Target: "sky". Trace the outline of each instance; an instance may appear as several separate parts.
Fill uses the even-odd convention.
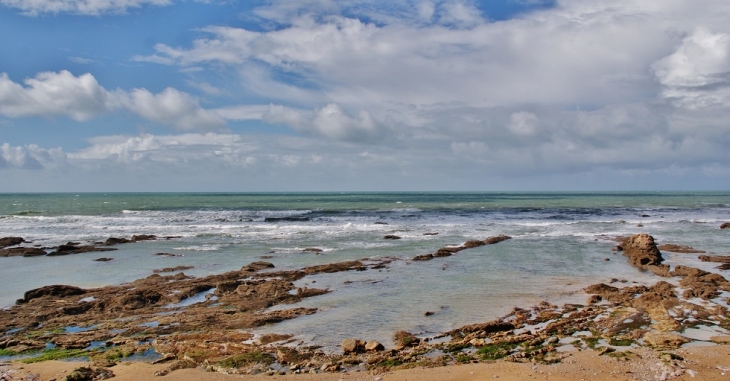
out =
[[[223,191],[395,191],[730,190],[730,3],[725,0],[248,0],[0,0],[0,192]]]

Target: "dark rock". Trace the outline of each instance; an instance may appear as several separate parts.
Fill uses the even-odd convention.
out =
[[[154,235],[133,235],[132,237],[132,241],[135,242],[152,240],[156,240],[158,238]]]
[[[701,255],[697,257],[699,258],[698,259],[703,262],[709,262],[726,263],[730,263],[730,256],[715,256]]]
[[[4,248],[9,246],[13,246],[26,242],[22,237],[3,237],[5,238],[0,238],[0,248]]]
[[[506,235],[498,235],[500,236],[496,236],[485,239],[483,242],[488,245],[493,244],[495,244],[506,240],[511,239],[511,237]]]
[[[155,269],[154,268],[153,273],[164,273],[182,271],[195,268],[193,267],[195,266],[184,266],[180,266],[163,268],[161,269]]]
[[[401,239],[401,237],[396,235],[386,235],[382,238],[389,240],[396,240]]]
[[[25,292],[23,301],[27,302],[31,301],[30,300],[47,296],[50,296],[58,298],[63,298],[69,296],[81,295],[86,293],[86,290],[77,287],[65,285],[52,285],[50,286],[46,286],[39,288],[30,290]]]
[[[587,304],[594,304],[600,302],[603,298],[599,295],[594,295],[596,294],[592,295],[591,295],[587,301]]]
[[[43,250],[38,248],[18,247],[16,248],[0,249],[0,257],[6,257],[21,256],[26,257],[45,256],[47,253]]]
[[[414,257],[412,260],[417,261],[425,261],[430,260],[434,258],[434,255],[432,254],[426,254],[422,255],[419,255]]]
[[[124,238],[109,237],[103,244],[103,245],[108,246],[132,242],[131,240]]]
[[[435,314],[433,311],[428,311],[424,313],[424,316],[431,316]]]
[[[432,256],[432,258],[439,257],[447,257],[453,255],[453,252],[458,252],[458,250],[454,251],[450,249],[452,248],[444,248],[437,250]]]
[[[123,310],[131,310],[138,309],[157,304],[163,297],[159,292],[147,289],[129,292],[118,299],[118,303]]]
[[[476,332],[482,332],[487,334],[499,332],[508,331],[515,329],[514,324],[506,322],[499,320],[490,321],[490,322],[475,324],[467,325],[449,332],[453,336],[459,334],[466,334]]]
[[[240,271],[245,272],[254,272],[265,269],[270,268],[275,268],[275,267],[272,263],[268,262],[260,261],[256,261],[258,262],[253,262],[243,267]]]
[[[160,253],[155,253],[156,256],[175,257],[181,257],[184,255],[171,253],[158,252]]]
[[[376,222],[373,223],[375,224],[384,225],[388,225],[388,223],[380,221],[376,221]]]
[[[730,229],[730,222],[726,222],[720,225],[720,229]]]
[[[468,249],[482,246],[487,244],[483,241],[477,240],[469,240],[462,245],[463,248]]]
[[[311,247],[301,250],[304,252],[308,252],[319,253],[323,252],[323,250],[318,248]]]
[[[714,268],[721,270],[730,270],[730,263],[724,263],[720,265]]]
[[[705,251],[695,249],[689,246],[672,244],[666,244],[658,246],[658,249],[662,251],[668,251],[678,253],[705,253]]]
[[[425,236],[434,236],[440,234],[437,232],[428,232],[423,234]]]
[[[102,257],[100,258],[94,259],[94,261],[102,262],[106,262],[111,261],[114,259],[112,258],[106,257]]]
[[[102,252],[118,250],[115,248],[102,248],[89,245],[85,246],[78,246],[77,244],[73,244],[70,242],[64,245],[61,245],[53,252],[46,254],[49,256],[61,256],[65,255],[85,253],[90,252]]]

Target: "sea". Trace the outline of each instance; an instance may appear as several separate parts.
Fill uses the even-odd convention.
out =
[[[335,193],[88,193],[0,194],[0,237],[21,236],[32,245],[48,248],[71,241],[85,243],[142,234],[176,238],[116,245],[117,250],[55,257],[0,257],[0,308],[9,308],[26,290],[52,284],[66,284],[89,288],[126,283],[152,274],[154,269],[179,266],[195,266],[186,275],[203,276],[236,270],[253,261],[269,261],[280,270],[359,259],[393,259],[386,269],[313,275],[296,282],[298,286],[330,289],[331,293],[272,308],[316,307],[318,313],[255,329],[253,333],[291,333],[304,343],[320,345],[334,352],[343,338],[351,337],[390,343],[394,331],[405,330],[423,336],[435,335],[468,324],[484,322],[503,316],[516,306],[527,307],[545,301],[552,303],[585,303],[588,296],[581,291],[587,285],[619,279],[650,285],[660,278],[631,267],[615,249],[615,238],[640,233],[652,234],[658,244],[671,243],[691,246],[714,255],[730,255],[730,229],[720,230],[719,225],[730,220],[730,192],[572,192],[449,193],[427,192],[382,193],[339,192]],[[504,234],[513,238],[500,243],[462,251],[452,256],[423,262],[410,260],[416,255],[432,253],[439,248]],[[699,263],[695,255],[663,252],[669,265],[684,264],[711,269],[713,264]],[[92,260],[101,256],[114,258],[106,263]],[[304,248],[319,248],[321,253],[305,252]],[[399,235],[397,240],[384,239],[385,235]],[[177,256],[160,256],[155,253],[169,253]]]

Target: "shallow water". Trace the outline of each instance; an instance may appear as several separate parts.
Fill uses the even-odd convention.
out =
[[[716,254],[730,254],[730,231],[718,229],[721,222],[730,221],[730,193],[370,193],[360,194],[100,194],[0,195],[0,236],[22,236],[33,244],[48,248],[70,241],[91,242],[137,234],[180,237],[118,245],[117,251],[56,257],[0,258],[0,306],[9,306],[28,289],[51,284],[71,284],[87,288],[122,283],[151,275],[153,268],[195,266],[185,274],[201,276],[237,269],[263,257],[281,270],[361,258],[398,258],[387,269],[311,276],[298,282],[299,286],[329,288],[333,292],[306,300],[298,305],[320,308],[318,313],[257,330],[297,334],[299,338],[335,347],[345,336],[389,342],[391,333],[399,328],[426,335],[505,315],[514,305],[526,306],[545,300],[556,303],[585,301],[586,295],[578,291],[585,285],[614,278],[624,278],[646,283],[657,281],[653,275],[641,273],[627,265],[623,257],[611,251],[612,237],[646,232],[652,234],[658,242],[684,244]],[[463,251],[451,257],[424,262],[409,262],[414,255],[434,252],[438,248],[501,234],[511,235],[513,239],[497,244]],[[670,265],[695,263],[694,255],[665,253]],[[309,246],[325,250],[319,254],[302,252]],[[401,240],[383,240],[385,234],[399,235]],[[94,262],[98,257],[113,257],[110,262]],[[160,252],[179,255],[171,257],[153,255]]]

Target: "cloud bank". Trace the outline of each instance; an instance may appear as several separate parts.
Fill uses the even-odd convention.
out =
[[[154,122],[175,127],[181,130],[209,129],[223,126],[226,122],[215,113],[201,108],[197,100],[190,95],[170,87],[155,95],[145,89],[135,89],[131,91],[117,90],[110,91],[102,87],[91,74],[87,73],[77,77],[67,71],[39,73],[36,77],[25,79],[24,85],[12,81],[5,72],[0,74],[0,115],[11,117],[45,116],[43,117],[66,116],[78,121],[86,121],[96,116],[122,109],[126,110]]]
[[[156,94],[145,89],[109,90],[99,85],[91,74],[42,73],[20,84],[0,75],[0,114],[10,119],[31,116],[64,116],[81,122],[102,114],[124,110],[151,122],[173,126],[185,135],[100,136],[89,140],[87,149],[47,155],[52,159],[29,159],[41,148],[2,146],[5,168],[45,167],[57,162],[94,172],[144,170],[160,174],[190,172],[236,189],[254,189],[250,179],[259,178],[273,189],[287,189],[286,181],[297,181],[298,186],[323,189],[357,188],[372,189],[364,179],[377,179],[381,188],[442,189],[503,189],[507,187],[636,188],[700,186],[717,189],[730,187],[730,40],[730,3],[718,0],[649,2],[634,0],[565,0],[497,22],[470,1],[378,1],[271,0],[248,15],[259,23],[257,29],[226,25],[205,25],[193,41],[161,43],[131,58],[142,65],[163,65],[177,70],[191,86],[222,101],[213,108],[202,108],[200,97],[170,87]],[[217,128],[254,121],[263,127],[255,133],[202,133]]]

